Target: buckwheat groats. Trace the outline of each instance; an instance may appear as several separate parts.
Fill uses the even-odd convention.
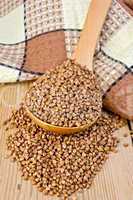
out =
[[[53,70],[47,72],[41,79],[34,83],[28,92],[25,99],[26,105],[33,115],[45,122],[55,125],[63,127],[75,127],[85,125],[94,121],[99,117],[101,113],[102,101],[100,89],[99,85],[96,79],[94,74],[86,68],[82,67],[71,60],[66,60],[62,65],[58,66]]]
[[[113,115],[109,114],[105,112],[102,112],[102,116],[98,119],[97,123],[87,130],[74,135],[64,136],[60,135],[58,136],[53,133],[47,132],[43,129],[34,124],[28,116],[25,110],[22,104],[19,109],[15,112],[13,114],[11,118],[8,122],[8,128],[14,128],[13,134],[9,133],[7,139],[7,146],[11,157],[16,161],[22,177],[26,180],[30,180],[33,185],[36,185],[37,189],[45,194],[50,195],[54,195],[64,197],[70,196],[74,192],[90,187],[96,174],[100,171],[102,167],[109,155],[108,154],[113,151],[116,152],[117,140],[113,135],[113,131],[116,129],[118,121],[120,124],[120,119]]]

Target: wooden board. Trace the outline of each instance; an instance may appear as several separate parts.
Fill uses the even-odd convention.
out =
[[[104,166],[102,171],[98,175],[95,179],[91,189],[75,195],[70,199],[77,200],[133,200],[133,148],[129,131],[128,126],[125,126],[117,131],[115,134],[120,138],[120,143],[118,149],[118,153],[111,154],[109,159]],[[56,198],[49,197],[45,196],[41,193],[37,192],[36,188],[33,188],[30,182],[22,181],[18,173],[17,169],[16,164],[11,162],[6,156],[6,149],[5,140],[6,136],[4,131],[1,126],[0,133],[0,200],[56,200]],[[29,85],[28,83],[22,84],[14,84],[10,85],[0,86],[0,123],[6,119],[7,119],[10,114],[12,108],[19,104],[23,97]],[[129,145],[127,148],[122,145],[127,142]],[[128,133],[128,137],[124,137],[124,133]]]
[[[133,145],[133,121],[130,121],[130,125],[131,133],[132,143]]]
[[[131,128],[133,131],[133,121],[129,122],[131,123]]]

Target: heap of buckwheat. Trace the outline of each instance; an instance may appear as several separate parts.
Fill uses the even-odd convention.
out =
[[[8,135],[7,142],[7,147],[10,152],[10,156],[17,162],[19,169],[23,178],[27,180],[31,180],[32,184],[37,186],[38,190],[44,193],[44,194],[60,196],[65,198],[73,193],[82,189],[90,187],[95,176],[100,171],[110,152],[115,151],[117,140],[112,133],[116,129],[119,118],[106,112],[102,112],[102,116],[98,119],[97,123],[87,130],[74,135],[65,136],[59,135],[58,136],[53,133],[47,132],[43,129],[34,124],[34,122],[28,117],[24,108],[23,103],[18,110],[12,114],[11,118],[8,122],[8,128],[14,128],[14,133]]]
[[[77,64],[71,60],[67,60],[61,65],[52,70],[47,72],[43,77],[35,82],[28,92],[25,99],[26,105],[31,112],[38,118],[45,122],[55,125],[63,127],[75,127],[88,124],[94,121],[99,117],[101,113],[102,101],[99,85],[94,74],[86,68],[81,66]]]

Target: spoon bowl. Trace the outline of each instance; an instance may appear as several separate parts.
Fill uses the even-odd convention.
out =
[[[44,122],[31,113],[28,108],[25,106],[26,111],[29,117],[40,127],[48,131],[58,133],[56,134],[61,134],[66,135],[79,132],[83,131],[89,128],[90,127],[97,121],[98,117],[94,119],[96,120],[92,122],[88,121],[88,124],[82,126],[76,127],[63,127],[57,126]]]

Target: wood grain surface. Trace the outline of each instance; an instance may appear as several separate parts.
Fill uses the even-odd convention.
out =
[[[120,129],[114,133],[119,137],[120,141],[118,148],[118,153],[114,153],[110,155],[110,157],[104,166],[102,171],[96,177],[92,186],[90,190],[84,191],[80,193],[73,195],[71,199],[76,200],[133,200],[133,147],[129,129],[127,124],[126,126]],[[0,200],[55,200],[58,198],[45,196],[41,193],[37,192],[36,188],[35,188],[28,182],[22,180],[17,170],[16,164],[11,161],[11,160],[7,158],[7,154],[5,142],[6,136],[4,129],[1,126],[0,133]],[[29,83],[18,83],[20,84],[0,85],[0,126],[3,121],[9,117],[11,110],[17,106],[22,99],[26,91],[29,86]],[[124,144],[128,144],[128,147],[124,147],[123,143]],[[127,137],[124,137],[125,132],[127,135]]]
[[[131,128],[133,131],[133,121],[129,122],[131,123]]]

